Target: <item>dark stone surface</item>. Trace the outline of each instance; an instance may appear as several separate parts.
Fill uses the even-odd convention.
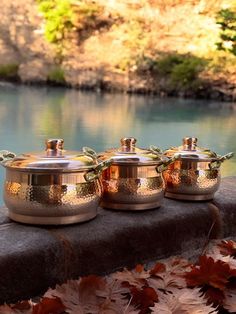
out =
[[[14,223],[0,225],[0,275],[0,302],[13,302],[22,298],[28,298],[41,292],[49,285],[56,283],[58,274],[60,271],[60,264],[62,249],[61,245],[48,231],[41,228],[26,226]]]
[[[7,302],[13,302],[17,300],[32,297],[45,291],[48,287],[82,275],[93,274],[105,274],[124,267],[132,267],[139,263],[149,262],[176,254],[188,256],[194,255],[194,252],[201,252],[211,237],[236,236],[236,177],[223,179],[221,188],[213,202],[184,202],[165,199],[162,208],[143,212],[125,212],[111,211],[100,209],[97,218],[91,221],[76,225],[57,227],[44,227],[30,226],[14,223],[5,217],[6,209],[0,210],[0,303]]]
[[[12,222],[8,217],[7,215],[8,211],[6,207],[1,207],[0,210],[0,226],[3,224],[10,223]]]
[[[226,237],[236,235],[236,177],[227,177],[222,180],[222,182],[221,186],[214,199],[213,203],[220,209],[220,213],[222,222],[223,237]]]

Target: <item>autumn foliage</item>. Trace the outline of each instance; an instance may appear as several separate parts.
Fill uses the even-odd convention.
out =
[[[200,256],[198,261],[195,265],[180,257],[176,257],[153,264],[148,269],[143,265],[138,265],[132,270],[124,269],[123,271],[114,273],[106,277],[101,277],[92,275],[75,280],[71,280],[64,284],[48,290],[42,298],[36,303],[30,300],[19,302],[13,305],[4,305],[0,306],[0,314],[118,314],[146,314],[150,313],[165,314],[215,314],[236,313],[236,261],[235,256],[236,242],[232,241],[222,241],[209,247],[205,255]]]

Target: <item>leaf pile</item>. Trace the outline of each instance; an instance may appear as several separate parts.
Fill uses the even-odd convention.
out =
[[[236,242],[232,241],[222,241],[209,247],[205,255],[200,256],[198,263],[194,265],[182,258],[178,257],[171,258],[157,263],[148,269],[141,265],[137,265],[135,269],[131,270],[125,269],[123,271],[114,273],[106,277],[100,277],[92,275],[75,280],[71,280],[64,284],[56,286],[55,289],[49,289],[37,304],[31,301],[24,301],[9,305],[7,304],[0,306],[0,314],[122,314],[146,314],[150,313],[163,314],[205,314],[236,313]]]

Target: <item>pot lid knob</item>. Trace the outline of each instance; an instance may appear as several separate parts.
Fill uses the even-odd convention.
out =
[[[62,139],[47,139],[46,142],[46,150],[48,154],[55,154],[62,151],[63,149],[64,140]]]
[[[186,137],[184,138],[183,139],[183,149],[186,150],[195,151],[197,146],[197,141],[199,140],[195,137]]]
[[[134,152],[135,150],[135,145],[137,141],[135,138],[131,137],[125,137],[120,140],[121,144],[121,151],[124,152]]]

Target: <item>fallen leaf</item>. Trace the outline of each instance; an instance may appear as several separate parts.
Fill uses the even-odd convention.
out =
[[[43,297],[39,303],[33,306],[33,309],[32,314],[60,314],[64,313],[65,309],[65,307],[64,305],[58,297],[52,298]]]
[[[235,313],[236,311],[236,290],[227,290],[225,293],[225,298],[223,303],[223,307],[230,313]]]
[[[147,284],[147,283],[146,279],[150,277],[150,275],[148,271],[142,270],[140,273],[140,267],[137,272],[136,270],[130,271],[126,269],[125,269],[121,272],[117,272],[113,274],[112,273],[112,278],[128,284],[128,285],[133,286],[140,288],[141,288]]]
[[[166,271],[166,266],[162,263],[156,263],[154,267],[150,270],[150,275],[154,276],[160,273],[162,273]]]
[[[215,306],[222,305],[224,301],[225,297],[225,293],[219,289],[211,287],[205,287],[207,288],[203,289],[204,294],[207,299],[209,304],[214,304]]]
[[[218,245],[221,254],[226,256],[229,255],[232,257],[236,257],[236,242],[235,242],[231,240],[228,241],[224,240],[222,241],[218,244]]]
[[[228,264],[219,260],[214,262],[213,258],[204,255],[199,258],[199,266],[193,266],[191,271],[185,274],[185,278],[188,286],[191,287],[201,286],[208,285],[221,290],[225,289],[229,279],[232,274],[230,268]]]
[[[130,291],[132,296],[131,303],[132,304],[138,308],[140,310],[139,313],[142,314],[148,313],[149,309],[149,307],[154,306],[155,302],[159,301],[158,300],[158,296],[156,292],[153,288],[149,287],[144,287],[141,289],[139,289],[135,287],[130,287]]]

